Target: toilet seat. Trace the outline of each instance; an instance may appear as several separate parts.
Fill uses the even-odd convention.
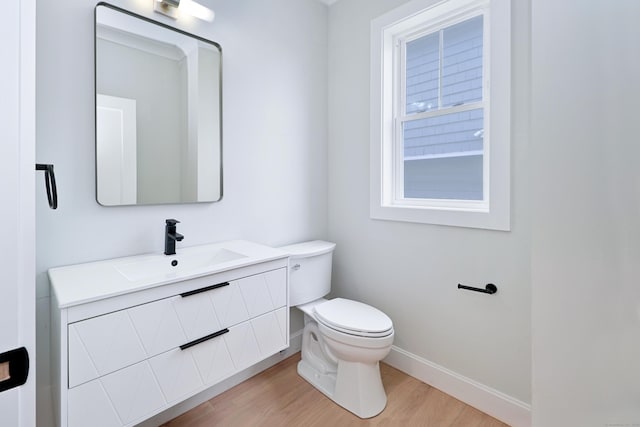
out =
[[[339,332],[360,337],[371,338],[380,338],[387,337],[393,333],[393,327],[391,319],[383,312],[375,308],[363,303],[351,300],[340,298],[336,298],[317,305],[313,308],[316,320],[326,327]]]

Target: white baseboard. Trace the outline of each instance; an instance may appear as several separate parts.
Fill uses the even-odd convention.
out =
[[[397,369],[460,400],[497,419],[514,427],[531,427],[531,406],[521,401],[436,364],[397,347],[393,346],[391,351],[384,362]]]
[[[137,425],[137,427],[155,427],[167,422],[241,383],[276,364],[301,350],[302,333],[303,329],[290,334],[290,346],[285,350],[268,358],[198,394]]]

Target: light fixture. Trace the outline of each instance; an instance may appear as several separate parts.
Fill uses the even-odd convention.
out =
[[[214,12],[210,9],[200,4],[193,0],[154,0],[154,10],[165,15],[175,19],[182,13],[190,15],[199,19],[211,22],[214,20]]]
[[[177,19],[178,13],[178,8],[180,4],[180,0],[153,0],[154,4],[154,11],[161,13],[172,18]]]

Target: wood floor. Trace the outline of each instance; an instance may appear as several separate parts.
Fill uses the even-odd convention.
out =
[[[507,425],[473,408],[450,396],[413,378],[385,364],[381,364],[381,375],[388,398],[387,406],[381,414],[368,420],[362,420],[334,403],[300,377],[297,373],[296,366],[301,357],[299,352],[269,369],[167,423],[162,427],[249,427],[258,426],[349,427],[354,426],[451,427],[508,427]]]

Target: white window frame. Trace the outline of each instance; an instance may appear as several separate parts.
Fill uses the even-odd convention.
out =
[[[448,0],[436,2],[432,0],[413,0],[371,22],[371,159],[370,216],[375,219],[403,221],[500,230],[510,230],[510,71],[511,67],[510,48],[510,0]],[[407,199],[403,198],[404,178],[403,124],[407,118],[405,114],[404,59],[404,43],[471,18],[483,14],[483,101],[411,114],[411,119],[458,112],[483,107],[484,112],[483,167],[483,200],[419,199]]]

